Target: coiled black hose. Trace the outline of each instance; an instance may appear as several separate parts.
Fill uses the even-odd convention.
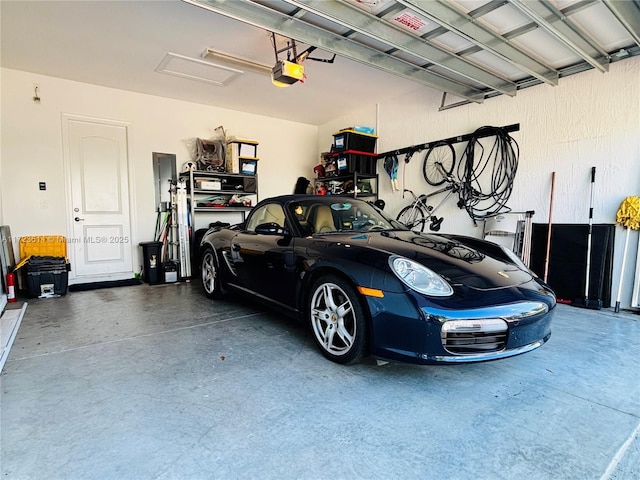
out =
[[[506,131],[499,127],[485,126],[474,131],[458,163],[457,175],[462,185],[458,192],[459,198],[458,206],[465,209],[473,221],[511,211],[506,204],[512,192],[519,159],[519,147],[517,143]],[[494,143],[486,155],[484,146],[480,143],[480,139],[495,137]]]

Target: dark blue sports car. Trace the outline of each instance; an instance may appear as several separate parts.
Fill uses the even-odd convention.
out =
[[[308,323],[318,346],[325,357],[338,363],[352,364],[371,354],[378,359],[424,364],[444,362],[468,362],[498,359],[524,353],[541,346],[550,336],[550,326],[556,299],[550,288],[525,266],[513,252],[490,242],[468,237],[414,232],[388,217],[369,203],[358,199],[334,196],[288,195],[260,201],[243,224],[210,229],[203,238],[200,251],[202,279],[206,296],[217,298],[232,290],[246,293]]]

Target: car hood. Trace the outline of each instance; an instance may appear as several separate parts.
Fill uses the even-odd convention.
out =
[[[496,258],[504,254],[496,245],[474,239],[466,242],[456,237],[404,231],[386,231],[354,235],[339,235],[342,241],[350,243],[352,247],[376,250],[386,254],[383,258],[393,255],[399,255],[417,261],[443,277],[453,284],[461,284],[474,289],[491,290],[510,287],[531,281],[533,277],[531,273],[522,270],[505,259]]]

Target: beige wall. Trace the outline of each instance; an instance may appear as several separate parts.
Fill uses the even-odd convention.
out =
[[[520,91],[515,98],[503,96],[488,100],[483,104],[475,104],[438,112],[442,95],[426,89],[416,89],[416,93],[369,105],[319,127],[318,151],[327,151],[337,129],[356,124],[378,126],[378,151],[383,152],[469,133],[484,125],[501,126],[520,123],[520,131],[511,134],[520,145],[520,160],[513,193],[508,204],[514,211],[535,210],[534,223],[546,223],[548,218],[552,171],[556,172],[553,218],[554,223],[588,223],[591,166],[597,169],[594,199],[594,223],[616,224],[615,216],[622,200],[627,196],[640,195],[640,58],[636,57],[610,65],[610,72],[603,74],[594,70],[562,79],[556,87],[541,85]],[[481,236],[483,226],[475,227],[466,212],[457,208],[454,200],[450,199],[440,212],[445,218],[441,231]],[[378,161],[381,188],[380,195],[386,202],[388,212],[394,216],[410,201],[399,193],[392,193],[387,175]],[[424,193],[434,190],[424,181],[421,171],[423,154],[415,156],[407,166],[404,177],[407,188]],[[623,305],[629,306],[638,244],[638,232],[632,232],[623,287]],[[616,297],[624,243],[624,230],[617,227],[616,236],[612,299]],[[459,153],[464,144],[457,144]],[[399,176],[402,185],[402,171]]]
[[[188,139],[211,136],[215,127],[223,124],[229,133],[260,141],[259,189],[261,198],[291,191],[298,176],[310,177],[321,152],[329,149],[335,130],[356,124],[377,126],[380,152],[468,133],[483,125],[502,126],[519,122],[521,131],[511,134],[520,144],[520,162],[513,194],[509,203],[513,210],[535,210],[534,223],[545,223],[548,219],[551,172],[557,172],[553,219],[557,223],[587,223],[591,166],[597,166],[594,223],[615,223],[615,213],[625,196],[640,194],[640,61],[638,57],[611,65],[609,74],[592,71],[562,79],[557,87],[543,85],[520,91],[515,98],[504,96],[438,113],[441,94],[418,86],[413,94],[372,103],[317,128],[311,126],[206,106],[73,82],[9,69],[1,69],[0,219],[11,227],[14,236],[37,234],[66,234],[67,217],[62,152],[61,113],[66,113],[129,122],[132,129],[131,152],[135,243],[152,238],[155,219],[151,152],[176,153],[179,167],[189,159]],[[482,231],[450,200],[441,211],[445,218],[442,231],[480,236]],[[639,233],[632,231],[623,291],[622,306],[630,304]],[[380,195],[387,203],[387,211],[394,216],[408,200],[392,190],[379,160]],[[426,193],[432,189],[422,180],[420,155],[415,156],[404,173],[406,187]],[[624,231],[619,227],[616,234],[612,298],[616,296],[622,258]],[[40,84],[41,104],[32,103],[33,83]],[[38,181],[47,181],[47,192],[38,191]]]
[[[223,125],[228,134],[259,141],[259,198],[292,192],[297,176],[308,176],[316,162],[317,127],[207,106],[80,83],[8,69],[1,69],[1,102],[0,217],[4,224],[10,225],[13,236],[53,234],[67,235],[67,215],[61,121],[62,113],[126,122],[130,123],[130,171],[132,188],[133,228],[133,244],[152,239],[155,225],[154,187],[152,165],[152,152],[176,153],[178,168],[190,159],[189,142],[196,137],[209,138],[217,126]],[[41,101],[38,105],[32,101],[34,83],[38,83]],[[37,184],[41,181],[47,182],[47,191],[40,191]]]

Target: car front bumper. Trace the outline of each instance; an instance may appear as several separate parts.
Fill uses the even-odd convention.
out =
[[[372,317],[371,352],[377,358],[418,364],[479,362],[500,359],[525,353],[541,346],[550,338],[555,303],[542,301],[542,299],[521,300],[499,305],[471,308],[447,309],[421,304],[420,298],[412,295],[391,294],[381,301],[368,300]],[[393,306],[393,314],[388,310],[385,306]]]

